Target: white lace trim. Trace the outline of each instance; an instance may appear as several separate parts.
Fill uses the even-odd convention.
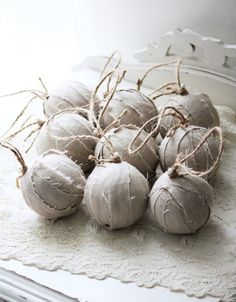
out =
[[[14,178],[17,174],[17,163],[7,150],[0,150],[0,259],[17,259],[28,265],[33,265],[48,270],[64,269],[74,274],[85,274],[90,277],[101,279],[108,277],[113,277],[125,282],[134,282],[140,286],[151,287],[158,285],[165,286],[172,290],[184,291],[188,295],[200,297],[207,295],[220,297],[225,301],[235,301],[236,297],[236,156],[236,134],[235,113],[227,107],[218,107],[220,113],[222,126],[224,128],[225,146],[221,166],[213,185],[215,196],[210,220],[207,224],[198,234],[191,236],[178,236],[165,234],[152,223],[148,214],[134,226],[127,229],[109,232],[101,228],[88,217],[84,206],[73,216],[53,222],[46,221],[35,214],[25,205],[20,191],[15,188]]]

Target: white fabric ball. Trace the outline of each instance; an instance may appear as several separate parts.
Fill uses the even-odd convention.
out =
[[[182,113],[189,121],[189,125],[194,125],[206,128],[211,128],[215,126],[219,126],[220,124],[219,116],[208,95],[204,93],[196,91],[188,90],[189,93],[185,95],[178,95],[172,96],[169,100],[163,107],[170,106],[174,107]],[[162,121],[161,126],[161,132],[163,138],[170,128],[179,123],[179,119],[175,117],[171,116],[165,116]]]
[[[120,123],[126,125],[131,124],[140,127],[147,121],[152,118],[158,115],[157,109],[153,101],[146,96],[140,92],[134,89],[127,90],[120,90],[116,91],[105,112],[101,119],[101,123],[104,129],[127,108],[127,113],[120,119]],[[150,130],[152,126],[151,124],[146,130]]]
[[[58,112],[65,109],[74,108],[88,108],[91,96],[91,91],[83,84],[79,82],[71,80],[63,83],[55,89],[49,92],[47,97],[44,103],[44,112],[47,117],[49,117]],[[95,108],[98,112],[99,103],[97,102]],[[98,101],[97,97],[96,101]]]
[[[112,129],[105,134],[105,137],[109,139],[113,146],[114,150],[118,151],[120,156],[123,161],[126,161],[137,168],[145,177],[153,175],[157,166],[159,162],[159,158],[158,154],[157,145],[152,137],[141,150],[134,154],[129,154],[128,147],[139,130],[139,128],[135,126],[122,126],[117,128]],[[98,158],[104,158],[106,159],[111,157],[112,153],[104,144],[106,139],[102,138],[101,141],[103,142],[98,142],[95,149],[95,156]],[[145,139],[149,135],[144,131],[142,131],[133,146],[133,150],[134,149],[139,146]]]
[[[84,174],[80,167],[63,154],[62,154],[57,151],[51,150],[38,158],[21,179],[21,190],[26,203],[33,211],[46,218],[53,219],[70,215],[76,211],[83,198],[84,189],[86,182]]]
[[[89,171],[93,166],[92,162],[88,160],[89,155],[93,155],[96,141],[92,138],[81,137],[84,136],[93,136],[93,131],[90,125],[89,121],[79,114],[75,112],[63,112],[56,115],[52,117],[45,123],[40,131],[39,135],[36,142],[36,149],[39,155],[51,149],[55,149],[63,152],[74,161],[82,167],[85,172]]]
[[[208,221],[210,214],[210,207],[213,197],[213,193],[211,187],[205,180],[200,177],[187,175],[170,178],[168,172],[164,172],[155,183],[150,193],[149,204],[152,215],[158,224],[164,231],[175,234],[191,234],[196,232]]]
[[[88,177],[84,195],[84,201],[91,216],[101,225],[109,229],[115,229],[127,227],[133,224],[145,213],[147,206],[149,187],[148,183],[144,176],[134,167],[125,161],[120,163],[106,163],[96,166],[92,173]]]

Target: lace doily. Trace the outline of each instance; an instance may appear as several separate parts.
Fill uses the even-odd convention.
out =
[[[236,301],[236,152],[236,134],[235,113],[227,107],[218,107],[225,138],[224,151],[220,169],[213,183],[215,196],[210,220],[200,232],[192,236],[178,236],[166,234],[153,224],[148,214],[134,226],[121,230],[111,232],[101,228],[89,218],[83,205],[75,215],[54,222],[46,221],[30,210],[25,204],[20,191],[16,189],[14,179],[17,174],[18,163],[10,152],[5,150],[0,150],[0,259],[17,259],[28,265],[33,265],[48,270],[63,269],[75,274],[85,274],[90,277],[101,279],[108,277],[113,277],[125,282],[134,282],[140,286],[149,287],[160,285],[173,290],[183,291],[188,295],[200,297],[207,295],[221,297],[223,301]]]

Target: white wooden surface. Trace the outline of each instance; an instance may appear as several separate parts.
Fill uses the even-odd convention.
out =
[[[184,293],[178,292],[172,292],[165,288],[161,287],[157,287],[149,289],[137,287],[135,284],[126,284],[114,279],[109,278],[101,281],[94,279],[89,279],[88,277],[81,275],[72,275],[69,273],[61,270],[54,272],[44,271],[31,267],[24,266],[20,262],[13,260],[9,261],[0,261],[0,266],[16,272],[21,275],[29,278],[40,284],[44,285],[75,299],[77,299],[81,302],[153,302],[164,302],[168,301],[179,302],[219,302],[218,298],[208,297],[201,299],[186,296]],[[11,300],[7,300],[7,302],[39,302],[43,301],[54,302],[68,302],[72,301],[62,296],[58,296],[57,293],[53,293],[45,288],[43,290],[33,283],[23,280],[23,285],[21,280],[14,278],[14,285],[23,289],[22,296],[25,288],[27,288],[29,300]],[[5,277],[8,281],[10,277],[2,274],[0,276],[0,299],[4,297],[3,289],[7,289],[5,286],[6,282],[2,282],[1,278]],[[33,296],[37,294],[40,297],[49,299],[47,300],[35,300]],[[33,300],[30,300],[30,293],[32,293]],[[12,286],[11,290],[16,294]]]
[[[150,23],[144,22],[144,29],[142,33],[141,23],[137,31],[135,23],[131,27],[131,31],[126,31],[130,17],[134,12],[134,8],[137,1],[130,3],[123,1],[118,6],[119,21],[125,14],[127,21],[120,25],[111,18],[112,14],[108,11],[111,1],[104,2],[97,1],[84,8],[75,1],[57,1],[35,1],[34,5],[26,1],[1,1],[0,6],[0,31],[2,44],[0,51],[0,94],[2,94],[20,89],[35,87],[37,83],[37,77],[41,76],[49,88],[64,78],[72,64],[80,61],[83,55],[90,53],[106,51],[122,46],[127,54],[133,46],[141,45],[148,37],[152,39],[157,32],[153,30],[147,33]],[[85,302],[132,301],[139,302],[143,301],[154,302],[170,301],[181,302],[193,302],[199,299],[188,297],[182,293],[174,293],[164,288],[158,287],[151,289],[140,288],[133,284],[125,284],[113,279],[109,279],[101,281],[90,279],[85,276],[76,276],[63,271],[49,272],[26,266],[14,260],[0,261],[0,266],[11,270],[72,297],[76,297]],[[220,70],[214,70],[213,74],[206,68],[197,69],[192,65],[185,65],[183,71],[183,81],[187,84],[192,84],[209,93],[216,103],[235,106],[235,77],[231,70],[222,68],[222,63],[226,58],[221,56],[220,65],[216,59],[216,65]],[[9,100],[1,100],[0,115],[0,130],[4,131],[9,123],[19,111],[26,99],[22,97]],[[170,23],[168,29],[183,18],[179,19],[170,12],[179,9],[190,20],[189,11],[191,7],[186,7],[184,12],[179,4],[175,4],[176,9],[168,10],[171,1],[163,1],[163,7],[158,6],[158,11],[163,17],[163,24]],[[150,12],[152,12],[152,27],[160,28],[158,24],[157,8],[153,9],[157,2],[153,0],[147,9],[146,20],[150,18]],[[77,73],[80,80],[91,84],[97,76],[96,72],[86,69]],[[84,65],[99,70],[104,62],[104,58],[96,59],[89,58]],[[137,65],[123,65],[129,68],[128,79],[132,81],[137,77]],[[230,6],[228,10],[224,10],[223,19],[231,14],[231,24],[235,14],[233,1],[229,1]],[[101,25],[100,19],[108,20],[104,17],[100,17],[103,12],[107,13],[112,32],[106,33],[107,24]],[[228,31],[224,23],[224,31],[219,32],[221,36],[232,38],[235,33],[233,25],[232,31]],[[196,6],[199,16],[205,11],[205,1],[201,1]],[[147,87],[159,86],[153,75],[146,82]],[[168,68],[162,72],[161,80],[166,82],[172,70]],[[147,7],[145,1],[139,4],[141,16],[137,13],[134,17],[137,22],[143,14],[142,8]],[[183,48],[186,55],[192,56],[193,47],[185,44]],[[0,294],[3,294],[3,281],[8,278],[0,274]],[[220,300],[212,297],[207,297],[199,301],[211,302]],[[139,72],[149,66],[145,63],[140,63]],[[220,1],[220,7],[224,9],[226,1]],[[211,15],[212,20],[216,19],[213,11]],[[91,21],[95,18],[98,28]],[[212,0],[210,8],[216,7]],[[223,29],[219,25],[213,29]],[[217,16],[222,16],[220,9]],[[172,49],[179,50],[179,45]],[[113,6],[112,13],[117,9]],[[69,9],[66,3],[71,3]],[[99,29],[100,33],[93,34]],[[186,62],[193,62],[187,58]],[[142,56],[145,51],[139,52]],[[119,34],[122,29],[124,34]],[[166,8],[166,14],[162,13]],[[183,2],[187,5],[188,0]],[[173,0],[171,5],[175,5]]]
[[[134,57],[140,62],[149,62],[149,63],[161,60],[166,57],[182,55],[185,59],[189,59],[191,65],[199,66],[199,64],[204,64],[209,67],[209,69],[215,70],[220,69],[224,74],[230,73],[231,70],[236,70],[236,45],[232,44],[228,44],[219,39],[211,37],[207,37],[200,34],[189,29],[182,29],[176,26],[174,29],[162,35],[157,43],[150,43],[143,49],[136,52]]]
[[[222,41],[218,39],[210,37],[206,37],[199,34],[188,29],[182,30],[177,27],[162,36],[158,42],[149,44],[144,48],[135,52],[134,56],[138,62],[127,63],[123,61],[119,69],[127,70],[126,80],[134,82],[143,75],[145,71],[156,64],[169,62],[180,57],[182,61],[180,72],[181,83],[191,88],[198,90],[203,91],[209,95],[215,105],[224,105],[236,110],[236,44],[226,44]],[[176,66],[170,64],[170,66],[159,68],[150,73],[144,82],[145,86],[155,89],[165,83],[170,82],[175,80],[175,71]],[[88,57],[80,64],[74,67],[75,71],[84,68],[90,68],[98,71],[102,69],[107,59],[106,57]]]
[[[0,268],[0,297],[0,301],[17,302],[39,302],[43,301],[58,302],[58,301],[63,302],[70,302],[77,301],[77,299],[73,299],[64,295],[61,293],[35,282],[32,280],[22,276],[12,271],[7,270],[3,268]]]

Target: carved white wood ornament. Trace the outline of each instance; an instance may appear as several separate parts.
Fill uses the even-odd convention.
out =
[[[143,75],[146,70],[152,66],[159,63],[172,61],[174,58],[181,57],[183,61],[180,72],[181,78],[181,82],[187,86],[200,91],[207,93],[210,97],[215,105],[222,105],[229,106],[236,111],[236,45],[230,44],[226,44],[222,41],[215,38],[203,36],[189,29],[181,29],[177,27],[163,35],[158,42],[149,43],[145,48],[135,52],[134,56],[137,62],[128,64],[123,62],[119,67],[127,72],[125,79],[135,83],[139,77]],[[152,89],[158,87],[164,83],[174,80],[174,72],[175,66],[167,66],[154,71],[147,76],[144,85]],[[74,69],[75,72],[82,68],[89,68],[97,70],[101,70],[108,57],[89,57],[81,64],[77,65]]]
[[[148,44],[146,48],[140,50],[135,53],[135,57],[139,62],[143,62],[150,63],[158,61],[166,57],[171,57],[180,56],[185,59],[202,63],[207,64],[210,66],[223,67],[236,70],[236,45],[226,44],[222,41],[218,39],[210,37],[205,37],[191,30],[187,29],[183,30],[177,27],[172,31],[169,31],[162,36],[158,44],[156,43]]]

